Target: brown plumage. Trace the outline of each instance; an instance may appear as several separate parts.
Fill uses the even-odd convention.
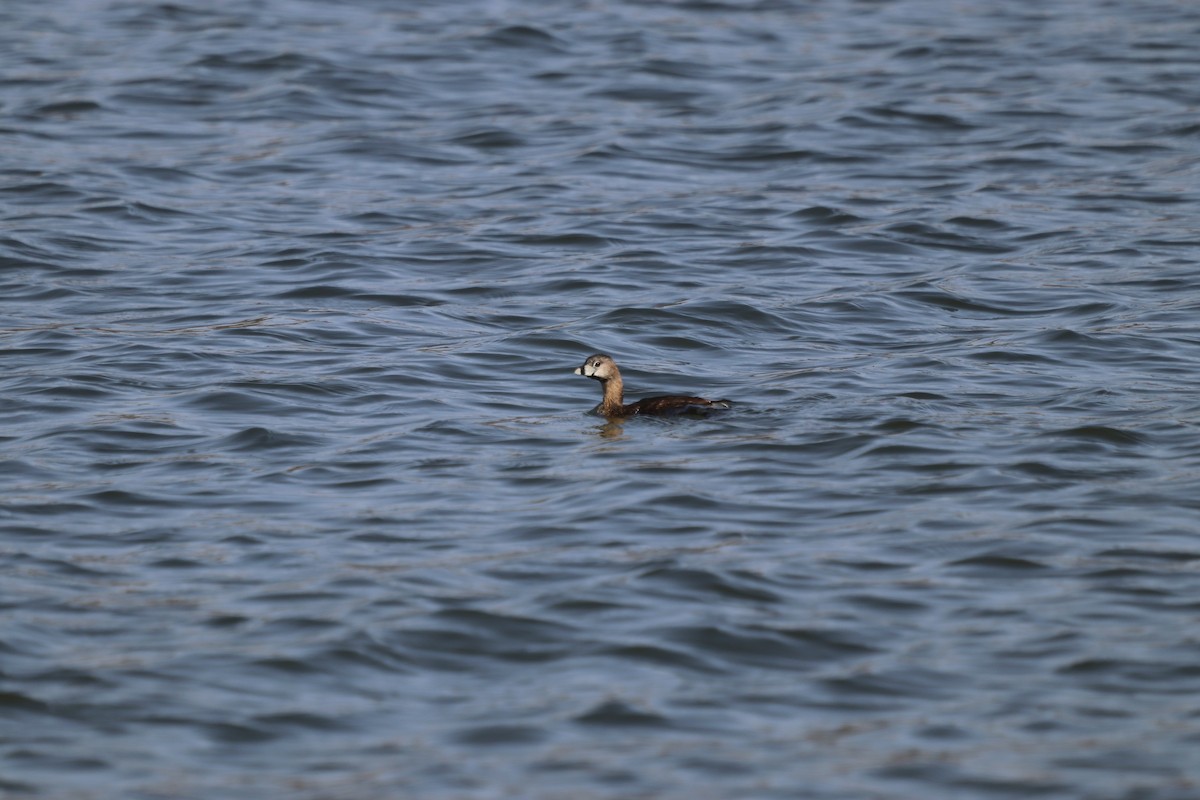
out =
[[[625,417],[637,415],[666,415],[711,409],[726,409],[730,407],[730,401],[687,396],[659,396],[647,398],[628,405],[623,404],[623,382],[615,361],[609,355],[595,354],[587,357],[581,367],[576,369],[575,373],[601,382],[603,393],[603,401],[593,409],[593,413],[611,417]]]

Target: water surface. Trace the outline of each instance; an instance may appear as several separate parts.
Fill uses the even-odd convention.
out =
[[[1200,9],[1181,2],[597,2],[154,3],[13,0],[0,9],[0,459],[0,793],[17,798],[929,798],[1189,798],[1200,781],[1200,429],[1200,192]],[[597,350],[619,359],[631,398],[675,391],[735,399],[736,410],[704,419],[607,421],[586,415],[600,395],[571,370]]]

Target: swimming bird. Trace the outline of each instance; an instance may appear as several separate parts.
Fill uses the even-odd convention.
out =
[[[727,400],[713,400],[691,396],[658,396],[646,398],[628,405],[623,403],[623,383],[620,372],[613,358],[605,354],[594,354],[587,357],[582,365],[574,373],[600,382],[603,392],[603,401],[593,409],[593,413],[609,417],[626,417],[638,415],[671,415],[713,409],[729,409],[732,403]]]

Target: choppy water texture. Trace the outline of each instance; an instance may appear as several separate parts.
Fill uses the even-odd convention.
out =
[[[0,794],[17,798],[912,798],[1200,798],[1200,6],[1190,2],[736,2],[406,2],[9,0],[0,7],[1,354]],[[632,397],[677,391],[737,399],[736,410],[706,419],[613,422],[587,415],[600,394],[571,370],[596,350],[618,357]]]

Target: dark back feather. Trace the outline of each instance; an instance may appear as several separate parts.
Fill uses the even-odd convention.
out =
[[[729,408],[729,401],[714,401],[699,397],[681,396],[657,396],[643,399],[635,403],[624,406],[624,412],[629,415],[666,415],[713,408]]]

